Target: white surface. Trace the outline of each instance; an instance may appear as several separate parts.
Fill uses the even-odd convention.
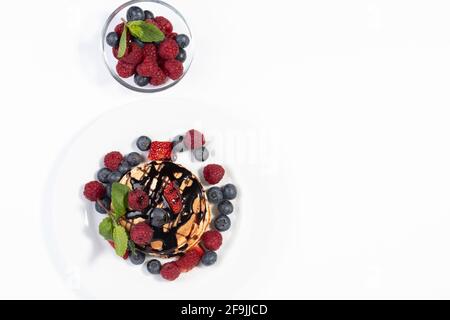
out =
[[[196,38],[196,58],[186,78],[171,90],[155,95],[145,95],[127,91],[112,79],[102,64],[98,38],[104,20],[120,1],[28,1],[3,3],[3,25],[12,27],[2,34],[0,57],[2,62],[0,136],[4,156],[0,159],[5,183],[1,184],[2,212],[9,220],[17,215],[21,222],[3,227],[0,236],[4,250],[0,272],[0,298],[75,298],[79,296],[53,267],[44,238],[46,204],[41,201],[46,195],[45,187],[51,170],[70,142],[93,119],[113,108],[144,99],[150,108],[158,106],[155,98],[187,98],[223,107],[232,117],[248,123],[251,133],[272,133],[272,140],[263,151],[269,159],[276,159],[278,167],[266,169],[270,176],[278,172],[291,178],[282,186],[295,195],[278,198],[281,191],[271,193],[257,178],[265,176],[256,171],[252,194],[261,193],[260,201],[270,203],[260,214],[242,212],[242,221],[235,244],[228,254],[237,258],[225,261],[233,271],[241,263],[243,272],[236,277],[249,277],[238,289],[222,298],[450,298],[449,224],[450,220],[450,116],[448,87],[450,83],[449,2],[445,1],[216,1],[170,1],[188,18]],[[247,251],[262,242],[256,249],[256,260],[245,259]],[[246,231],[254,222],[263,227],[258,234]],[[265,233],[281,242],[264,241]],[[276,184],[285,178],[274,177],[268,184]],[[261,207],[261,204],[243,203],[242,207]],[[212,110],[220,122],[222,113]],[[280,143],[281,153],[274,145],[275,140]],[[214,288],[216,298],[223,288]],[[203,290],[195,296],[207,297]],[[237,282],[230,276],[230,286]],[[277,199],[279,206],[270,205]],[[257,272],[249,271],[254,264]]]

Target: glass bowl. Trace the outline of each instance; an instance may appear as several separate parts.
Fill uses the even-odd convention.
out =
[[[178,83],[185,75],[188,71],[192,62],[194,54],[194,43],[191,31],[185,19],[178,10],[163,1],[155,0],[132,0],[121,5],[109,16],[103,28],[101,42],[104,60],[107,67],[114,79],[127,88],[135,91],[148,93],[161,91],[171,87]],[[144,10],[150,10],[155,16],[162,16],[168,19],[173,24],[173,32],[187,35],[190,39],[189,46],[185,48],[186,54],[186,59],[183,64],[184,69],[181,77],[175,80],[168,79],[164,84],[156,86],[149,84],[142,87],[138,86],[134,81],[134,76],[127,78],[122,78],[117,74],[116,67],[118,60],[113,56],[112,47],[107,44],[106,37],[108,33],[114,31],[115,26],[121,23],[122,19],[126,19],[127,10],[132,6],[137,6]]]

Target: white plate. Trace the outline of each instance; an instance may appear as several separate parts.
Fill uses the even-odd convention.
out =
[[[270,250],[270,232],[262,239],[256,238],[260,224],[252,222],[252,216],[258,220],[267,217],[265,213],[271,206],[271,200],[267,199],[259,206],[258,188],[263,188],[265,181],[274,175],[279,177],[276,166],[272,167],[272,160],[263,158],[263,149],[258,149],[264,133],[254,131],[243,118],[227,116],[225,109],[196,102],[180,100],[154,100],[131,104],[108,112],[83,129],[62,153],[50,178],[44,212],[44,231],[52,259],[69,288],[88,298],[141,298],[145,299],[220,298],[229,297],[238,292],[258,266],[261,250],[249,250],[259,241]],[[181,153],[177,161],[197,173],[207,163],[219,163],[226,168],[225,178],[219,185],[229,182],[236,183],[239,193],[238,198],[234,200],[235,210],[231,216],[232,226],[224,235],[224,243],[218,254],[218,262],[212,267],[200,267],[180,276],[175,282],[168,282],[157,276],[148,274],[144,265],[136,266],[116,256],[109,244],[98,235],[98,223],[104,216],[95,212],[92,204],[82,197],[83,183],[94,179],[96,171],[100,168],[103,155],[112,150],[118,150],[124,153],[138,151],[134,143],[137,137],[144,134],[155,140],[166,141],[192,128],[204,132],[211,155],[205,163],[192,161],[189,152]],[[217,290],[205,291],[213,284]]]

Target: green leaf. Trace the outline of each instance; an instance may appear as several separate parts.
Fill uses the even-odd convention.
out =
[[[134,242],[130,240],[128,242],[128,248],[130,249],[131,253],[135,255],[136,253],[136,247]]]
[[[126,212],[127,208],[127,200],[128,192],[130,191],[129,187],[120,183],[115,182],[112,185],[111,197],[112,205],[113,212],[116,219],[116,220],[123,216]]]
[[[116,254],[121,257],[126,253],[128,245],[128,236],[126,231],[125,228],[119,225],[120,226],[115,227],[113,231],[113,239],[115,247]]]
[[[138,20],[140,21],[131,21],[126,24],[131,34],[135,37],[144,42],[159,42],[164,40],[164,34],[159,28],[152,24],[144,21]]]
[[[119,59],[123,57],[125,54],[127,47],[127,27],[128,26],[124,25],[124,29],[121,36],[120,40],[119,45],[118,55],[117,55]]]
[[[113,222],[111,218],[109,217],[107,217],[103,219],[99,225],[99,232],[105,239],[106,240],[112,240],[113,238]]]

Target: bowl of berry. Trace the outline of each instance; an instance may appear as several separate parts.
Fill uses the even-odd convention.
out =
[[[178,10],[166,3],[156,0],[134,0],[125,3],[116,9],[108,18],[102,31],[102,46],[104,61],[112,76],[126,88],[140,92],[156,92],[164,90],[173,86],[181,80],[188,71],[193,59],[194,48],[191,31],[185,19]]]

